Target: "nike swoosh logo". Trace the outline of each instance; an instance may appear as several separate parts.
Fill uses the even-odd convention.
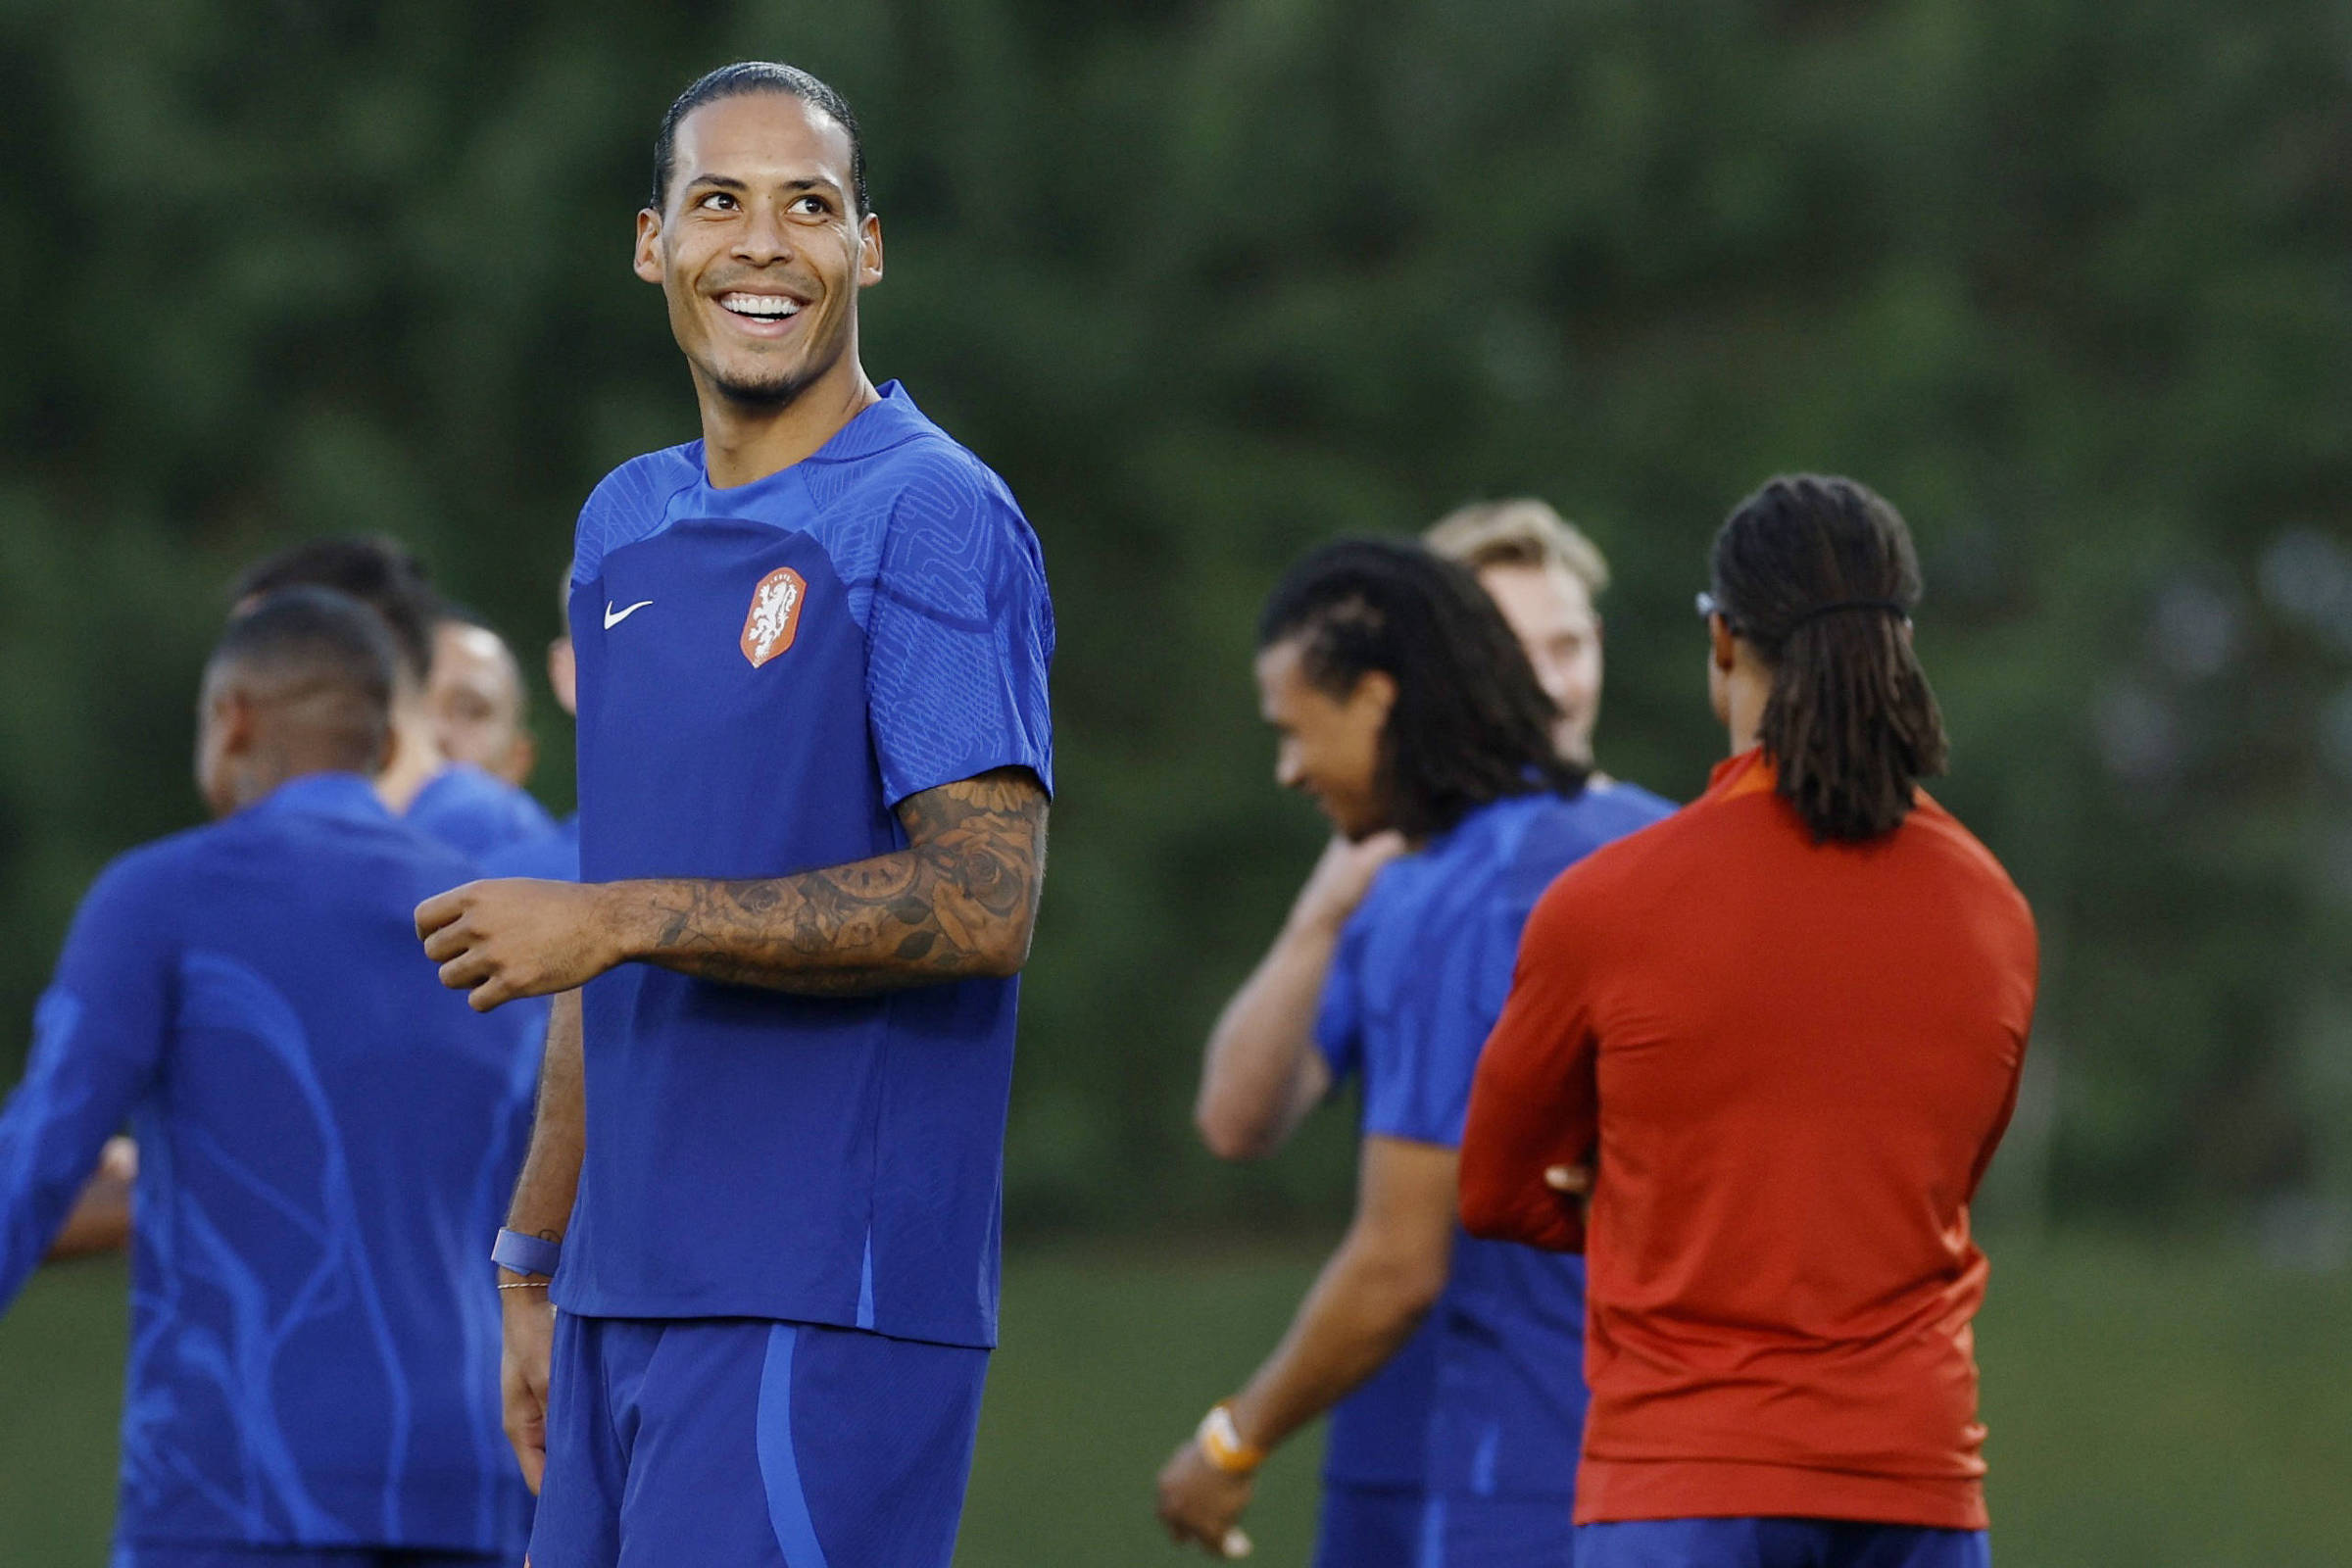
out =
[[[610,601],[606,607],[603,622],[605,629],[610,629],[627,618],[637,611],[650,606],[654,601],[648,600],[638,602],[615,612]]]

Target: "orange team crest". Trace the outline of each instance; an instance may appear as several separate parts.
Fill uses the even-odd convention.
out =
[[[806,580],[791,567],[779,567],[762,578],[756,588],[740,640],[741,651],[755,668],[789,650],[794,641],[807,590]]]

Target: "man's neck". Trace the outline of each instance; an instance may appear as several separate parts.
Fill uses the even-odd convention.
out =
[[[861,412],[880,398],[855,358],[845,355],[841,364],[782,405],[750,404],[730,397],[697,378],[704,439],[706,469],[712,487],[726,489],[754,482],[799,463],[818,450]]]
[[[420,711],[396,710],[393,721],[394,749],[391,760],[375,781],[376,793],[395,815],[405,814],[426,784],[446,766],[446,759],[434,735],[429,718]]]

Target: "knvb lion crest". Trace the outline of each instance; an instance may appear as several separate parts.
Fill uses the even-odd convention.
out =
[[[791,567],[779,567],[762,578],[756,588],[740,640],[741,651],[755,668],[791,649],[808,589],[805,579]]]

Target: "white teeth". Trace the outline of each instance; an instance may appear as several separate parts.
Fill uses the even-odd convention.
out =
[[[799,302],[785,297],[732,292],[719,297],[718,303],[725,309],[739,315],[761,319],[781,319],[797,314],[801,308]]]

